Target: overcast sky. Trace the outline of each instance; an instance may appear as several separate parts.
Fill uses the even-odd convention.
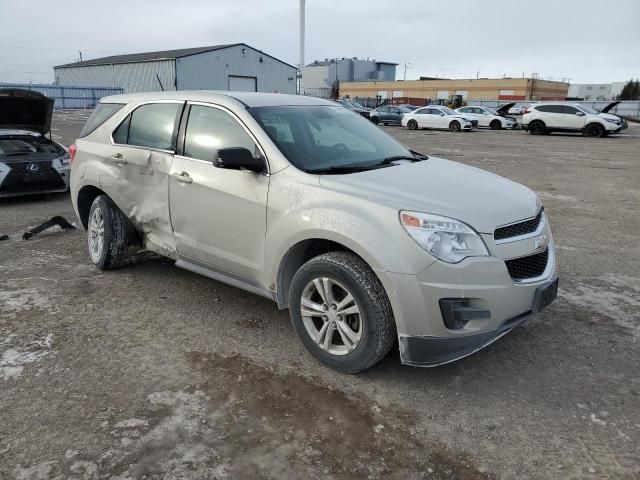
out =
[[[572,83],[605,83],[640,77],[640,0],[397,0],[307,0],[307,38],[305,60],[358,56],[413,65],[407,72],[407,80],[423,75],[456,78],[484,77],[521,76],[536,72],[542,77],[570,78]],[[116,54],[243,42],[292,64],[298,64],[298,0],[156,0],[150,1],[0,0],[0,81],[53,82],[52,66],[77,60],[79,49],[86,59]],[[403,79],[403,68],[399,65],[397,79]]]

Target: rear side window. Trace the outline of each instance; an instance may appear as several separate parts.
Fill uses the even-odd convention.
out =
[[[123,108],[125,104],[115,103],[99,103],[96,108],[90,116],[84,126],[79,136],[80,138],[85,137],[91,133],[110,118],[121,109]]]
[[[563,111],[563,107],[559,105],[542,105],[537,107],[536,106],[536,110],[543,112],[550,113],[564,113]]]
[[[182,104],[174,103],[154,103],[140,106],[125,119],[113,133],[113,139],[115,143],[164,150],[173,150],[177,118]]]

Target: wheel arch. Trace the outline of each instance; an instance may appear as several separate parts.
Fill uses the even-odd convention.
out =
[[[283,309],[288,308],[288,301],[289,293],[292,281],[295,274],[301,266],[309,260],[321,254],[336,251],[350,252],[362,259],[372,270],[375,275],[375,266],[370,263],[367,259],[368,255],[352,245],[348,246],[346,241],[343,242],[319,237],[314,237],[301,240],[289,247],[279,263],[277,274],[277,280],[276,297],[279,308]]]
[[[88,225],[89,212],[95,198],[101,195],[108,195],[99,188],[92,185],[85,185],[78,191],[77,198],[77,207],[78,213],[81,223],[86,231]]]

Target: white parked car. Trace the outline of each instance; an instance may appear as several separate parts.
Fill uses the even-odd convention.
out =
[[[528,105],[515,105],[509,108],[507,113],[511,115],[523,115],[525,112]]]
[[[503,116],[502,111],[500,112],[492,108],[481,106],[467,106],[456,109],[457,112],[468,118],[478,120],[478,127],[488,127],[494,130],[505,129],[513,129],[517,127],[517,121],[512,118]]]
[[[462,131],[469,131],[474,126],[478,125],[477,120],[473,120],[444,106],[430,105],[404,114],[401,124],[412,130],[420,128],[443,129],[448,129],[455,132]]]
[[[586,105],[566,103],[540,103],[531,105],[526,111],[523,117],[523,127],[533,135],[548,134],[555,131],[560,132],[578,132],[590,137],[602,137],[612,133],[618,133],[628,127],[626,121],[615,115],[598,111]]]

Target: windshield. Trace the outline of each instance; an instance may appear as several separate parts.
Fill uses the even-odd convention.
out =
[[[346,166],[363,167],[379,162],[389,157],[400,156],[413,156],[408,149],[370,122],[359,115],[337,106],[275,106],[251,108],[250,111],[288,160],[298,168],[308,172]]]
[[[364,108],[363,106],[355,102],[348,102],[349,104],[355,108],[361,109]]]
[[[497,115],[497,111],[495,109],[487,107],[484,107],[485,110],[490,113],[494,115]]]
[[[575,106],[584,112],[590,114],[599,115],[597,114],[601,113],[591,107],[586,105],[580,104]]]

